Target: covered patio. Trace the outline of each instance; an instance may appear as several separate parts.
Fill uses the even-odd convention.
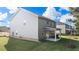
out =
[[[60,40],[61,36],[61,31],[59,29],[48,27],[45,28],[46,32],[46,35],[47,39],[46,40],[52,41],[56,41]]]

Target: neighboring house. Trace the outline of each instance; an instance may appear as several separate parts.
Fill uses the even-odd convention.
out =
[[[75,29],[76,25],[75,27],[75,23],[76,17],[70,13],[62,16],[61,15],[60,22],[57,23],[57,28],[61,28],[61,33],[64,34],[68,34],[66,35],[70,34],[68,35],[72,34],[71,35],[75,33],[76,30]]]
[[[53,41],[58,41],[59,39],[59,37],[57,33],[56,32],[56,25],[55,21],[52,20],[48,18],[41,16],[39,16],[31,12],[21,8],[18,8],[20,9],[16,12],[17,13],[12,16],[12,20],[10,26],[10,36],[15,38],[19,38],[27,40],[36,41],[48,40]]]
[[[61,34],[65,34],[65,24],[61,22],[56,22],[56,28],[62,29],[61,30]]]
[[[2,26],[0,28],[0,36],[9,36],[9,33],[10,29],[8,27]]]
[[[59,23],[56,23],[56,28],[62,29],[61,30],[61,34],[64,34],[67,35],[65,34],[70,35],[75,33],[75,28],[74,28],[71,26],[67,24],[61,22],[57,22]]]
[[[0,32],[9,32],[10,28],[9,30],[9,27],[1,26],[0,28]]]

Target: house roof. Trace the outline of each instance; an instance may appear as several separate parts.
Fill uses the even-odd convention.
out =
[[[28,10],[21,8],[18,9],[25,11],[26,13],[26,11],[36,16],[38,16],[38,18],[40,18],[51,21],[56,22],[54,20],[43,16],[38,15]]]
[[[65,25],[65,23],[58,21],[60,22],[56,22],[57,25]]]
[[[41,18],[47,20],[54,22],[55,22],[55,21],[49,18],[42,16],[38,16],[38,18]]]
[[[37,18],[40,18],[51,21],[56,22],[54,20],[43,16],[38,15],[30,11],[23,8],[18,8],[21,10],[26,11],[24,12],[28,11],[28,12],[37,16],[39,17]]]
[[[56,22],[58,26],[59,25],[64,25],[71,26],[67,24],[62,22]]]
[[[54,20],[43,16],[40,16],[32,12],[22,8],[18,8],[20,9],[15,13],[13,14],[11,18],[14,18],[19,11],[22,10],[26,12],[28,12],[36,16],[38,16],[38,18],[41,18],[47,20],[54,22],[56,22]]]

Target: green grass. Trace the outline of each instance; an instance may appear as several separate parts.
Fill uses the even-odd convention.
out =
[[[78,40],[79,42],[79,36],[60,36],[63,38],[75,40]]]
[[[69,38],[65,37],[63,37],[60,41],[56,42],[52,42],[48,41],[44,42],[34,42],[25,40],[21,40],[13,38],[4,37],[0,37],[0,51],[79,51],[79,45],[78,47],[79,43],[79,40],[78,42],[79,38],[78,40],[73,40]],[[65,45],[69,44],[72,43],[76,45],[77,45],[77,47],[73,49],[71,48],[69,48]]]

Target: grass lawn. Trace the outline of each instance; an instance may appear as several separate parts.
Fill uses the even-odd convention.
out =
[[[16,38],[0,37],[0,51],[79,51],[79,46],[78,45],[79,45],[79,41],[78,41],[79,39],[73,40],[73,39],[71,39],[73,36],[71,36],[68,38],[68,36],[62,36],[62,39],[59,41],[58,42],[50,42],[50,41],[46,41],[46,42],[32,42],[32,41],[27,41],[27,40],[19,40],[19,39],[15,39]],[[66,45],[70,43],[72,43],[75,44],[77,47],[72,49],[72,48],[68,48]],[[74,37],[75,38],[75,37]]]
[[[79,36],[60,36],[63,38],[75,40],[79,41]]]

